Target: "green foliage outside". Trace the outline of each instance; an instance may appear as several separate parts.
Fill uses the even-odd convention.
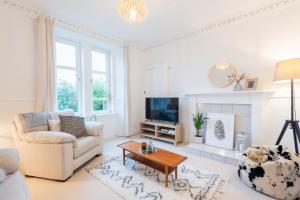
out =
[[[78,105],[77,92],[75,87],[71,84],[63,80],[59,80],[57,89],[58,105],[58,110],[71,109],[72,109],[76,112],[78,112]]]
[[[76,112],[78,112],[78,103],[76,87],[69,83],[63,80],[59,80],[57,89],[58,103],[58,109],[61,110],[68,109],[72,109]],[[102,81],[95,81],[93,84],[93,105],[94,111],[99,111],[106,110],[107,108],[107,99],[106,84],[101,82]]]
[[[106,84],[98,80],[95,80],[93,84],[93,105],[94,111],[102,111],[107,109],[107,98]]]

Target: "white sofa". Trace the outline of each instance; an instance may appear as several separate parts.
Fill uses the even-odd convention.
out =
[[[17,150],[13,149],[2,149],[4,148],[0,149],[0,168],[2,168],[7,174],[4,180],[4,182],[0,183],[0,199],[11,200],[29,200],[30,198],[27,185],[26,185],[24,177],[18,170],[19,166],[19,156]]]
[[[70,134],[62,132],[55,132],[49,131],[49,126],[35,128],[30,132],[24,132],[24,123],[20,118],[20,113],[15,119],[12,125],[14,139],[16,144],[16,146],[20,153],[20,169],[25,175],[44,178],[48,179],[61,180],[63,181],[69,178],[73,173],[73,171],[92,158],[97,155],[101,155],[103,150],[102,139],[102,134],[103,124],[96,122],[85,122],[88,136],[79,138],[76,138]]]

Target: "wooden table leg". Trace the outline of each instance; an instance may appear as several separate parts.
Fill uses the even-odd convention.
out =
[[[177,180],[177,175],[178,171],[177,173],[177,168],[176,166],[175,173],[175,180]]]
[[[125,165],[125,149],[123,149],[123,165]]]
[[[168,176],[169,174],[168,170],[168,166],[165,166],[165,187],[168,187]]]

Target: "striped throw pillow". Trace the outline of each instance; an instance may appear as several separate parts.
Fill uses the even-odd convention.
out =
[[[86,136],[87,134],[87,133],[85,125],[84,118],[75,116],[64,116],[60,115],[59,118],[60,118],[61,130],[63,132],[69,133],[69,134],[73,135],[78,138],[79,137]]]

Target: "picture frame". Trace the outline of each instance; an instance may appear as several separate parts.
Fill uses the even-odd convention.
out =
[[[256,90],[257,86],[258,78],[253,78],[251,79],[246,79],[245,82],[245,90]]]
[[[210,118],[207,120],[206,135],[206,144],[212,146],[219,147],[225,149],[233,150],[234,133],[234,129],[235,115],[232,113],[207,113],[207,117]]]

